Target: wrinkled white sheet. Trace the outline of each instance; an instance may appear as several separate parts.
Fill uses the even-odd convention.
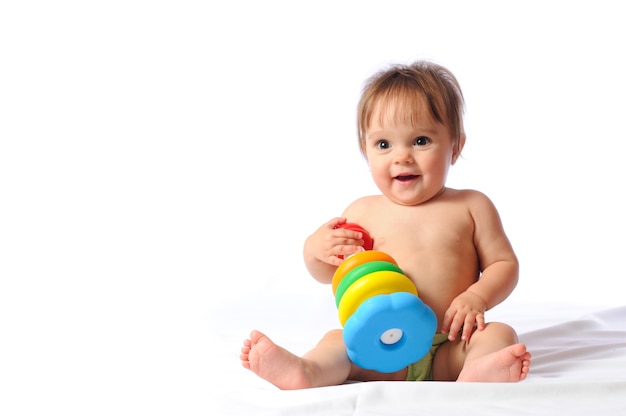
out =
[[[522,414],[545,415],[587,415],[599,412],[626,414],[626,306],[598,306],[570,304],[502,304],[489,313],[488,318],[513,324],[533,355],[531,373],[525,382],[512,384],[502,383],[386,382],[351,383],[345,385],[296,391],[281,391],[238,365],[238,352],[242,340],[252,328],[263,330],[278,343],[297,353],[303,353],[311,347],[325,331],[335,325],[333,305],[326,299],[305,296],[293,297],[278,298],[260,303],[247,298],[230,305],[232,309],[222,311],[229,319],[215,320],[213,332],[219,339],[220,351],[215,358],[216,372],[221,378],[215,389],[217,415],[302,415],[307,414],[340,415],[446,415],[450,414],[479,415],[509,415]]]

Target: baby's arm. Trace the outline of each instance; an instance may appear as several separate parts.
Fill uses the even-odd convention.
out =
[[[445,314],[441,332],[450,332],[449,339],[454,340],[462,329],[461,338],[468,342],[475,324],[478,330],[485,329],[485,311],[494,307],[508,297],[518,283],[519,267],[517,258],[503,228],[499,214],[491,201],[483,194],[476,192],[472,192],[468,199],[470,210],[475,223],[474,236],[474,242],[481,267],[481,274],[478,280],[454,299]]]
[[[347,222],[346,218],[335,218],[324,224],[305,240],[303,254],[306,267],[312,276],[321,283],[331,283],[336,268],[340,265],[343,259],[338,256],[348,256],[361,250],[364,243],[361,232],[336,227]]]

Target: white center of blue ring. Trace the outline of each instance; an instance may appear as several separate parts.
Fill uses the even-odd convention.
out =
[[[400,341],[403,335],[403,333],[402,329],[398,328],[392,328],[387,330],[380,336],[380,340],[383,344],[390,345],[394,344]]]

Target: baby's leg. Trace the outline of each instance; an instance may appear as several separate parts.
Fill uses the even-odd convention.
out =
[[[507,325],[499,323],[491,323],[482,331],[475,331],[467,345],[462,342],[446,345],[450,349],[447,356],[453,363],[446,368],[454,374],[454,368],[460,368],[456,381],[495,382],[518,382],[525,379],[529,371],[531,360],[531,355],[524,344],[519,343],[515,331]]]
[[[244,342],[240,356],[243,366],[283,390],[316,387],[341,384],[347,380],[351,367],[351,363],[347,357],[341,331],[337,330],[327,333],[314,348],[302,357],[296,355],[277,345],[261,332],[254,330]]]

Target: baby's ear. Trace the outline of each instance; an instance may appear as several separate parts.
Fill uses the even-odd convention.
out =
[[[451,164],[455,164],[457,160],[461,154],[462,150],[464,147],[466,139],[466,137],[465,133],[461,133],[459,140],[455,146],[454,146]]]

